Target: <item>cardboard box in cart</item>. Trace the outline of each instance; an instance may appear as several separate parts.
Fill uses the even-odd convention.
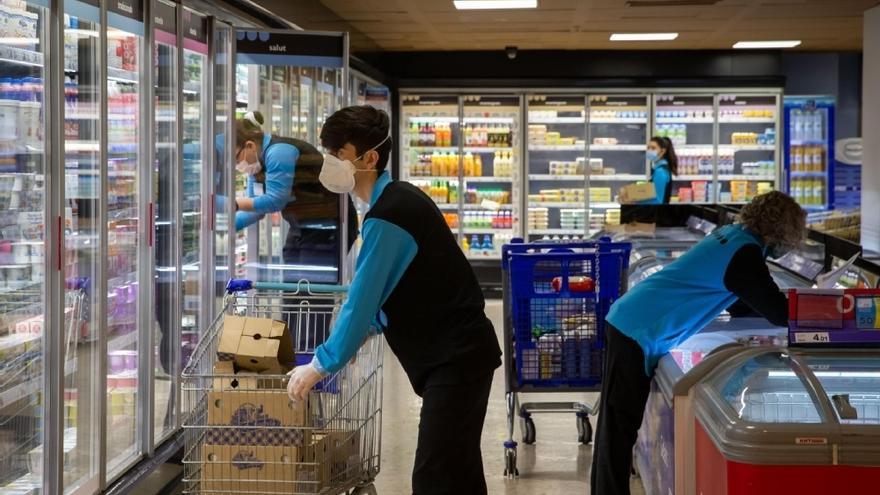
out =
[[[330,486],[339,486],[347,480],[359,479],[363,465],[360,448],[360,436],[358,431],[315,432],[315,443],[303,449],[297,468],[297,479],[301,482],[296,485],[296,493],[317,493]]]
[[[233,361],[239,369],[256,372],[266,372],[282,374],[288,371],[295,362],[293,344],[289,330],[284,322],[263,318],[256,318],[227,315],[224,320],[217,352],[217,356],[220,361]]]
[[[237,492],[270,492],[293,493],[297,474],[295,466],[303,454],[303,449],[313,443],[307,415],[308,401],[290,401],[282,380],[251,372],[235,372],[233,361],[219,361],[215,363],[212,390],[207,396],[207,423],[201,455],[203,466],[202,491]]]

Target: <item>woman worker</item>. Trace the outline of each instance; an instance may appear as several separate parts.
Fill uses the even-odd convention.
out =
[[[649,205],[656,204],[669,204],[672,190],[672,176],[678,174],[678,160],[672,142],[668,137],[651,137],[647,148],[646,156],[652,167],[650,179],[655,189],[655,197],[649,200],[637,201],[632,203]],[[620,200],[623,204],[630,202],[622,190]]]
[[[727,308],[740,300],[775,325],[786,326],[788,318],[787,299],[772,279],[765,261],[768,256],[778,257],[801,243],[805,233],[805,213],[793,199],[781,192],[771,192],[757,197],[742,209],[738,223],[719,228],[675,261],[634,287],[613,304],[606,318],[605,332],[606,350],[600,408],[591,475],[591,486],[593,495],[628,494],[633,447],[641,424],[653,374],[660,357],[702,329]]]
[[[332,193],[322,186],[318,178],[324,156],[312,145],[302,140],[275,136],[262,132],[264,120],[260,112],[248,112],[236,122],[235,168],[240,172],[247,174],[246,197],[236,198],[235,229],[240,230],[259,221],[266,214],[280,211],[289,228],[282,254],[283,262],[287,265],[341,266],[338,259],[338,228],[327,228],[327,224],[340,225],[339,208],[339,195]],[[357,236],[357,218],[354,204],[349,196],[347,224],[349,250]],[[285,278],[290,282],[305,277],[314,282],[337,282],[335,273],[332,280],[317,280],[314,273],[304,274],[288,269],[291,273]]]

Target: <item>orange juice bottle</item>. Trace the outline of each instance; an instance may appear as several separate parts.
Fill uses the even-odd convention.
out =
[[[483,166],[481,157],[479,154],[475,156],[475,162],[473,172],[474,172],[474,176],[479,177],[483,176]]]
[[[436,176],[440,175],[441,161],[441,157],[439,153],[435,151],[431,156],[431,175]]]

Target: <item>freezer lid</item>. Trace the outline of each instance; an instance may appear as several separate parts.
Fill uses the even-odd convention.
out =
[[[841,425],[829,395],[825,392],[821,379],[813,374],[820,369],[810,367],[810,361],[819,366],[829,365],[829,360],[806,359],[802,354],[793,354],[786,348],[753,349],[725,362],[696,388],[695,413],[698,421],[720,451],[727,459],[752,464],[795,464],[815,464],[880,465],[880,427],[874,424]],[[826,381],[834,378],[829,374]],[[864,418],[870,414],[863,411]]]

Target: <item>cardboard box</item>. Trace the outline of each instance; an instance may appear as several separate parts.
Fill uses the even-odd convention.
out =
[[[296,462],[302,456],[300,447],[292,446],[253,446],[205,444],[202,448],[202,459],[203,465],[201,483],[201,492],[208,493],[213,491],[225,493],[243,492],[248,493],[296,493],[294,486],[297,474]]]
[[[297,479],[314,483],[307,483],[297,486],[297,492],[310,493],[316,493],[329,486],[344,485],[346,481],[359,478],[363,467],[360,449],[360,436],[358,431],[335,431],[315,434],[315,443],[303,449],[297,469]]]
[[[644,183],[642,184],[630,184],[623,187],[621,189],[622,196],[629,202],[634,202],[656,199],[656,191],[654,185],[651,183]]]
[[[253,390],[239,390],[213,391],[208,394],[208,426],[231,426],[240,428],[223,428],[227,433],[247,429],[247,435],[261,435],[253,430],[262,427],[277,435],[282,435],[286,438],[292,436],[287,430],[300,432],[294,433],[292,439],[279,439],[263,441],[294,441],[300,444],[306,443],[302,437],[308,434],[293,428],[278,429],[277,427],[287,427],[308,426],[307,421],[308,401],[291,401],[285,389],[257,389]],[[228,439],[225,443],[232,442]]]
[[[282,375],[294,365],[295,359],[292,340],[289,330],[284,322],[262,318],[255,318],[225,315],[217,353],[219,361],[234,361],[236,366],[242,370],[261,372],[268,371]]]

